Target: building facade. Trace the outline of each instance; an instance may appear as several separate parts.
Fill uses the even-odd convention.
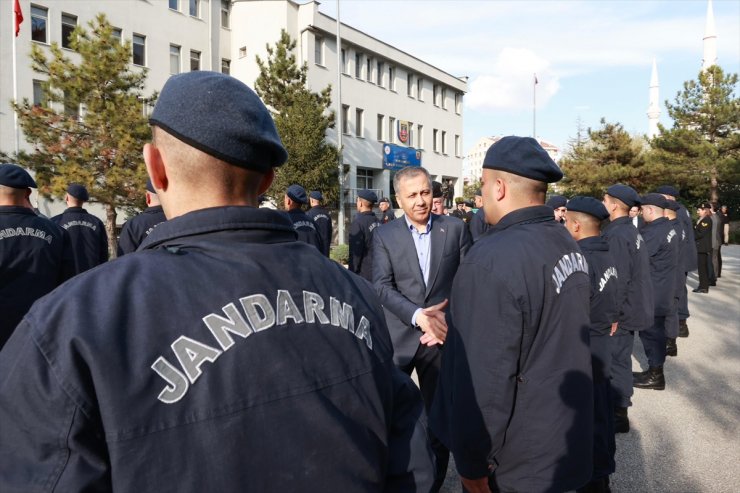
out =
[[[338,67],[341,72],[341,124],[326,134],[329,141],[337,143],[337,129],[342,131],[343,157],[346,173],[343,185],[345,202],[350,212],[358,189],[371,188],[381,195],[392,195],[392,173],[411,155],[411,162],[422,164],[438,180],[451,178],[456,185],[456,194],[462,194],[462,100],[467,88],[467,79],[453,76],[397,48],[344,24],[340,29],[341,47],[337,47],[336,20],[320,12],[318,2],[297,3],[290,0],[121,0],[104,2],[81,0],[70,2],[20,0],[24,20],[16,41],[18,100],[25,98],[41,103],[39,76],[30,69],[28,56],[31,44],[46,47],[56,41],[72,59],[76,53],[65,47],[69,33],[78,24],[86,24],[102,11],[122,38],[132,42],[132,66],[147,71],[147,94],[160,89],[170,75],[193,70],[211,70],[229,73],[253,87],[259,72],[255,57],[267,58],[266,44],[275,45],[284,28],[297,43],[295,54],[298,63],[308,65],[308,86],[316,92],[331,84],[333,101],[337,101]],[[0,149],[13,152],[15,144],[15,125],[9,101],[13,98],[13,75],[9,65],[12,55],[12,24],[4,21],[0,26],[0,53],[4,67],[0,75]],[[41,212],[56,213],[53,206],[40,199]],[[30,150],[21,135],[19,148]]]

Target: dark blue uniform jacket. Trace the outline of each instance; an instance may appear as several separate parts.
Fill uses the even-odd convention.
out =
[[[202,492],[289,491],[428,491],[433,479],[432,455],[427,445],[421,397],[413,383],[393,367],[391,343],[379,303],[369,284],[297,239],[291,222],[280,212],[248,207],[218,207],[189,213],[159,225],[135,253],[78,276],[34,305],[0,356],[0,491],[7,493],[38,491]]]
[[[617,300],[617,286],[619,274],[616,267],[616,262],[609,251],[609,243],[601,237],[594,236],[578,241],[578,245],[581,249],[588,262],[591,282],[590,312],[591,328],[591,334],[606,335],[610,334],[611,324],[618,321]]]
[[[285,211],[288,217],[292,222],[299,241],[312,245],[321,252],[324,253],[324,247],[315,222],[300,209],[292,209],[294,210]]]
[[[479,237],[485,233],[491,226],[486,222],[485,217],[485,213],[483,208],[479,208],[475,213],[472,218],[469,224],[469,228],[472,239],[473,242],[477,241]]]
[[[373,232],[380,224],[376,216],[371,210],[357,214],[351,224],[349,234],[349,269],[371,282],[373,281],[372,257],[371,253]]]
[[[1,349],[25,314],[36,300],[53,289],[75,273],[69,241],[67,233],[48,219],[37,216],[30,208],[14,206],[0,206],[0,347]],[[5,432],[5,427],[0,420],[1,434]],[[5,375],[0,372],[0,379]]]
[[[618,286],[619,328],[628,331],[637,331],[644,330],[652,326],[654,306],[652,285],[650,279],[649,253],[642,236],[634,226],[630,217],[626,216],[615,219],[603,228],[602,235],[608,242],[610,251],[616,263],[618,275]]]
[[[86,271],[108,260],[108,239],[104,224],[100,219],[80,207],[69,207],[61,214],[50,219],[55,223],[67,231],[71,244],[76,274]]]
[[[684,232],[685,238],[682,237],[684,247],[681,253],[681,262],[683,266],[684,272],[696,271],[698,267],[697,265],[698,261],[697,253],[694,235],[694,224],[690,214],[686,208],[680,203],[679,209],[676,213]]]
[[[140,214],[127,221],[123,226],[118,242],[118,256],[134,252],[144,240],[154,229],[158,225],[166,220],[166,217],[161,206],[154,206],[146,209]]]
[[[663,317],[675,313],[677,299],[675,286],[679,255],[678,244],[681,238],[667,218],[662,217],[644,225],[642,232],[650,257],[650,274],[654,296],[654,316]]]
[[[333,233],[333,228],[331,216],[329,212],[325,207],[316,206],[309,209],[306,213],[306,215],[314,220],[318,232],[322,242],[323,249],[322,251],[328,258],[330,254],[330,249]]]
[[[677,267],[675,270],[675,291],[674,296],[678,299],[683,293],[684,287],[686,283],[686,273],[684,260],[685,258],[685,254],[688,244],[688,236],[682,222],[678,218],[673,220],[669,220],[669,222],[677,234],[678,239],[679,239],[677,247],[678,251]]]
[[[450,325],[444,349],[442,366],[430,419],[432,430],[453,453],[459,474],[471,478],[485,477],[492,471],[494,481],[501,490],[533,493],[573,490],[589,481],[592,472],[593,398],[589,333],[589,281],[588,266],[580,250],[565,228],[554,220],[551,207],[533,206],[509,213],[471,248],[459,267],[452,289]]]

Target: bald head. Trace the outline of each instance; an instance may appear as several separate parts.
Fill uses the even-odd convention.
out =
[[[575,240],[578,241],[582,239],[595,236],[599,236],[600,232],[600,227],[601,221],[592,215],[581,212],[578,212],[567,210],[565,214],[565,226]]]
[[[3,185],[0,185],[0,205],[5,206],[26,206],[28,202],[31,192],[31,188],[14,188]]]
[[[536,205],[544,205],[547,188],[546,183],[527,178],[497,169],[484,168],[482,174],[482,187],[481,191],[486,220],[489,224],[497,224],[499,220],[507,214],[515,210]]]

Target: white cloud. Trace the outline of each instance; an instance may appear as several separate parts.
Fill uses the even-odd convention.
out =
[[[538,83],[536,88],[537,106],[542,108],[557,93],[560,87],[558,75],[551,69],[549,62],[528,49],[506,47],[501,51],[494,64],[492,72],[476,76],[469,84],[470,91],[465,100],[470,108],[481,110],[489,110],[494,109],[518,111],[523,110],[531,110],[533,103],[533,90],[534,74],[537,74]]]

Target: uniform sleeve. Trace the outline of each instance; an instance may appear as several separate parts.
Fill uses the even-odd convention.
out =
[[[133,238],[132,233],[132,228],[130,222],[126,222],[123,226],[118,240],[117,255],[119,257],[131,253],[135,251],[137,247],[136,243]]]
[[[103,263],[109,260],[108,237],[106,229],[105,224],[101,222],[101,230],[99,250],[100,259],[100,263]]]
[[[61,228],[62,234],[62,258],[61,279],[59,280],[59,284],[73,277],[76,273],[73,247],[69,235],[65,229]]]
[[[373,283],[379,298],[384,308],[388,310],[398,317],[403,322],[411,326],[413,316],[417,309],[421,308],[404,296],[397,288],[389,251],[378,229],[373,236],[372,256],[373,279]]]
[[[385,492],[430,491],[433,485],[435,473],[433,454],[429,442],[427,432],[427,425],[423,402],[419,389],[408,376],[394,367],[392,371],[394,394],[394,402],[389,437],[389,460],[386,479]]]
[[[460,258],[461,262],[465,256],[472,245],[473,241],[470,233],[467,228],[463,226],[459,242]]]
[[[349,268],[351,272],[359,273],[361,268],[362,260],[365,254],[365,236],[359,221],[356,220],[351,223],[349,234]]]
[[[444,389],[436,405],[444,407],[433,411],[441,417],[440,426],[447,428],[440,433],[454,456],[457,469],[462,476],[473,479],[488,476],[493,459],[502,447],[514,404],[517,373],[522,337],[523,316],[518,303],[505,284],[492,273],[478,265],[469,263],[461,265],[454,282],[451,300],[452,322],[448,335],[440,377]],[[486,285],[486,290],[475,289]]]
[[[24,319],[0,354],[0,447],[0,491],[7,493],[82,491],[111,491],[109,462],[103,434],[98,420],[90,419],[60,385],[57,376],[31,337],[28,322]]]
[[[615,237],[609,240],[609,250],[614,260],[617,271],[617,282],[616,305],[617,312],[621,318],[623,311],[623,307],[626,306],[631,287],[631,279],[633,271],[633,255],[627,240],[620,237]]]

